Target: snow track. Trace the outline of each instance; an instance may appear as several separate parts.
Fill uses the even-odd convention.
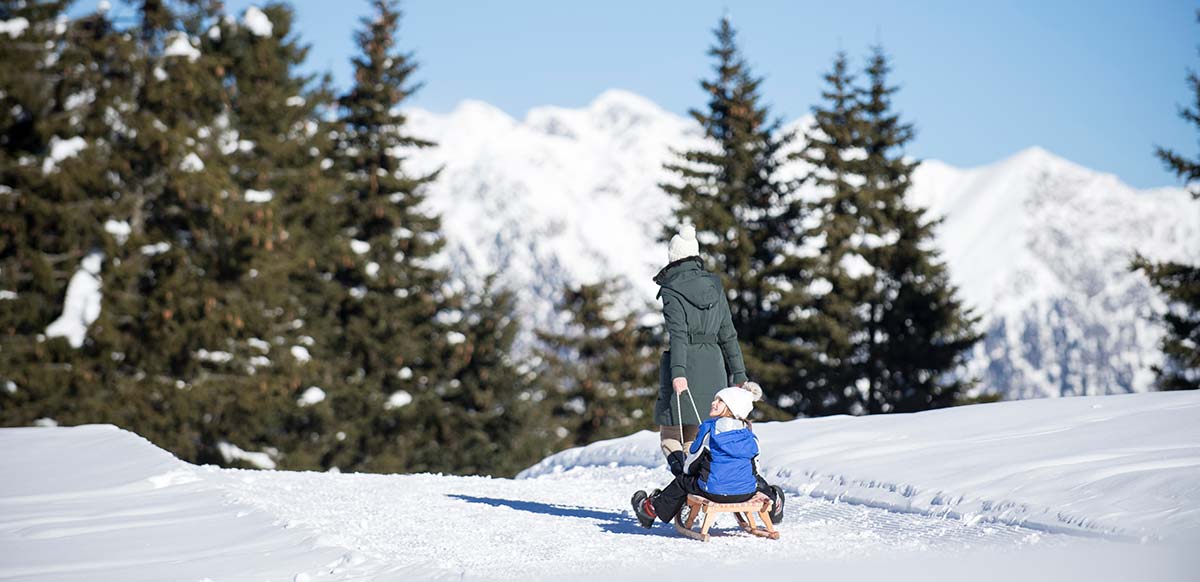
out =
[[[292,473],[231,472],[226,487],[234,501],[279,517],[288,525],[323,532],[321,542],[356,549],[381,562],[401,566],[424,566],[463,575],[501,578],[548,577],[630,570],[630,556],[660,556],[657,567],[682,567],[712,559],[715,546],[742,557],[732,562],[779,559],[847,558],[904,551],[937,551],[977,547],[1016,548],[1033,545],[1062,545],[1072,539],[1007,525],[968,525],[963,522],[802,497],[792,491],[780,541],[761,540],[738,531],[731,517],[721,516],[714,528],[714,540],[707,545],[679,537],[669,525],[658,523],[650,531],[640,527],[629,510],[629,498],[636,489],[665,485],[668,475],[665,469],[590,467],[535,479],[515,480],[425,475],[393,476]]]

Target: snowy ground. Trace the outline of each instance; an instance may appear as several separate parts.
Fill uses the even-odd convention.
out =
[[[780,541],[763,540],[737,533],[731,521],[717,521],[718,536],[706,544],[678,538],[667,525],[641,530],[627,510],[631,492],[665,483],[666,470],[643,454],[654,442],[645,432],[551,457],[516,480],[430,475],[350,475],[228,470],[184,464],[134,434],[106,426],[0,429],[0,580],[385,580],[443,578],[467,579],[651,579],[758,574],[771,578],[837,576],[839,580],[1064,580],[1190,580],[1200,563],[1193,551],[1200,514],[1200,394],[1149,394],[986,405],[917,415],[806,420],[757,426],[773,479],[784,484],[791,494]],[[956,490],[948,511],[930,511],[924,501],[934,489],[946,500]],[[1054,526],[1037,507],[1059,504],[1068,526]],[[1143,543],[1122,541],[1147,528],[1158,530]],[[1126,440],[1119,456],[1099,433]],[[995,500],[1022,512],[983,511]],[[1107,418],[1088,416],[1105,409]]]

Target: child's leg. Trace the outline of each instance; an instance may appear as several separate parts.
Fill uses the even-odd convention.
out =
[[[775,501],[776,493],[772,488],[765,480],[762,476],[756,473],[755,475],[757,483],[757,491],[762,493],[769,497],[773,504]]]
[[[650,498],[655,510],[656,515],[665,523],[670,523],[681,510],[685,504],[689,494],[702,494],[696,482],[697,477],[690,475],[682,475],[677,477],[661,491]]]
[[[673,474],[678,475],[683,474],[683,463],[686,458],[687,452],[696,436],[699,427],[695,425],[684,425],[682,434],[678,425],[666,426],[660,424],[660,447]]]

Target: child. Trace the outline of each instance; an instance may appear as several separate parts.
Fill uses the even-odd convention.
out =
[[[757,437],[753,433],[746,419],[752,409],[755,395],[743,388],[729,387],[719,391],[712,402],[709,419],[701,423],[684,465],[685,471],[664,489],[649,495],[639,489],[632,497],[633,508],[642,527],[651,528],[656,517],[667,523],[671,522],[683,507],[689,494],[697,494],[719,503],[737,503],[753,498],[760,485],[754,462],[759,452]],[[783,503],[775,503],[781,512]]]

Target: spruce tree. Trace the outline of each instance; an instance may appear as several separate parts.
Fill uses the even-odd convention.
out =
[[[69,282],[78,277],[94,284],[115,247],[105,229],[105,220],[120,202],[110,157],[114,131],[104,117],[128,101],[131,43],[114,30],[106,14],[98,12],[67,21],[62,2],[5,2],[0,8],[0,17],[11,25],[25,24],[0,37],[0,79],[5,89],[0,97],[3,146],[0,150],[0,287],[9,296],[0,305],[0,394],[0,420],[7,425],[22,425],[44,417],[63,422],[80,422],[87,410],[110,400],[106,378],[116,364],[104,347],[91,339],[53,337],[47,327],[62,314]],[[88,263],[91,272],[79,272]]]
[[[838,54],[826,79],[825,106],[814,109],[815,125],[801,158],[811,165],[810,178],[821,194],[813,206],[820,221],[812,235],[820,242],[810,316],[822,340],[816,373],[804,384],[811,413],[872,413],[921,410],[954,404],[966,382],[954,375],[966,350],[982,337],[974,329],[976,320],[957,299],[944,265],[931,248],[935,223],[904,199],[917,163],[904,157],[904,149],[915,133],[893,112],[891,99],[897,88],[888,85],[889,64],[881,48],[874,50],[865,72],[866,85],[859,88],[849,71],[845,54]]]
[[[1138,254],[1131,265],[1134,270],[1141,270],[1167,300],[1170,309],[1159,318],[1166,328],[1161,344],[1165,362],[1155,368],[1159,390],[1200,389],[1200,266],[1174,262],[1156,263]],[[1155,154],[1186,186],[1194,199],[1200,199],[1200,160],[1194,160],[1167,148],[1157,147]],[[1200,79],[1195,72],[1188,72],[1188,83],[1193,93],[1193,101],[1189,107],[1180,108],[1179,116],[1200,129]],[[1200,10],[1196,16],[1200,20]]]
[[[222,145],[237,189],[257,197],[257,217],[265,222],[264,240],[254,242],[262,247],[251,265],[251,276],[245,279],[245,293],[262,313],[269,313],[259,350],[275,362],[280,406],[263,410],[262,415],[276,415],[271,442],[249,442],[245,445],[270,446],[285,451],[280,467],[328,469],[323,460],[336,445],[338,432],[329,402],[319,397],[338,392],[343,381],[336,372],[340,355],[332,350],[334,329],[328,326],[322,310],[329,285],[315,268],[318,257],[329,256],[324,247],[335,232],[326,216],[329,195],[335,184],[328,172],[329,126],[320,119],[333,105],[327,82],[317,83],[315,76],[298,73],[308,51],[293,32],[293,9],[283,4],[268,4],[261,9],[249,8],[241,21],[265,18],[272,26],[251,28],[223,18],[203,35],[202,49],[222,58],[228,97],[222,121],[230,127]]]
[[[823,105],[813,107],[813,126],[807,134],[804,149],[796,157],[809,165],[808,181],[818,189],[820,196],[811,206],[816,223],[808,234],[815,248],[811,283],[805,290],[808,295],[802,315],[814,331],[814,346],[818,356],[793,397],[798,412],[809,416],[866,411],[854,407],[858,386],[867,381],[868,354],[863,349],[865,337],[861,314],[863,298],[871,288],[871,282],[847,272],[845,259],[851,252],[852,237],[858,232],[863,203],[857,198],[865,169],[863,160],[865,124],[845,53],[837,53],[831,70],[823,76],[826,84],[822,92]]]
[[[598,283],[566,287],[557,310],[569,317],[568,332],[557,334],[542,331],[538,334],[543,365],[540,372],[553,406],[554,422],[563,428],[570,445],[581,446],[599,440],[625,435],[637,430],[653,428],[652,417],[646,413],[658,386],[658,357],[656,330],[639,324],[641,311],[618,313],[614,300],[622,288],[617,280],[606,280]]]
[[[807,261],[795,251],[802,242],[802,205],[797,193],[797,182],[784,177],[781,168],[795,135],[782,130],[759,95],[761,79],[754,76],[737,46],[735,31],[726,17],[715,30],[716,42],[707,53],[715,59],[714,78],[700,82],[709,99],[707,110],[692,109],[689,114],[701,126],[710,146],[677,153],[677,160],[664,166],[675,178],[660,187],[679,201],[676,222],[694,224],[708,268],[720,275],[729,298],[732,319],[738,334],[750,377],[764,385],[767,398],[776,398],[792,381],[792,371],[807,361],[803,329],[790,320],[786,296],[806,279]],[[677,228],[666,228],[663,240],[668,240]]]
[[[455,379],[439,355],[453,349],[461,335],[443,322],[461,317],[460,298],[448,284],[446,272],[437,261],[443,243],[439,219],[422,207],[424,188],[437,174],[413,175],[402,164],[414,151],[434,145],[406,133],[406,117],[399,107],[420,87],[411,80],[416,67],[412,55],[396,50],[400,14],[394,1],[374,1],[374,16],[363,20],[363,28],[355,35],[360,52],[353,60],[355,85],[339,99],[339,134],[331,159],[343,187],[329,210],[336,215],[338,235],[330,241],[332,262],[318,265],[339,287],[338,294],[330,298],[331,315],[338,329],[332,349],[340,355],[346,389],[332,398],[336,417],[356,420],[344,432],[349,436],[330,462],[344,469],[379,471],[448,470],[454,468],[453,431],[470,427],[446,427],[438,433],[428,431],[428,420],[448,405],[441,400]]]
[[[925,210],[905,200],[917,161],[905,158],[904,149],[914,135],[912,125],[902,122],[892,107],[892,96],[898,89],[888,84],[889,62],[881,47],[874,48],[865,72],[867,84],[857,92],[862,107],[864,160],[860,216],[866,222],[858,250],[874,271],[871,291],[865,299],[867,353],[871,366],[866,407],[868,413],[916,411],[953,405],[970,381],[954,375],[960,369],[965,352],[983,337],[975,330],[977,320],[961,303],[933,244],[936,221],[925,218]]]
[[[422,430],[431,435],[428,443],[415,452],[414,465],[424,470],[449,470],[462,474],[481,474],[510,477],[560,448],[560,440],[550,433],[545,400],[534,399],[534,375],[526,363],[514,359],[513,344],[520,327],[515,317],[513,293],[496,285],[494,275],[487,278],[483,286],[470,292],[460,321],[449,323],[453,340],[441,358],[446,363],[451,380],[437,389],[440,403],[421,423]],[[447,466],[446,454],[453,454],[453,465]]]

